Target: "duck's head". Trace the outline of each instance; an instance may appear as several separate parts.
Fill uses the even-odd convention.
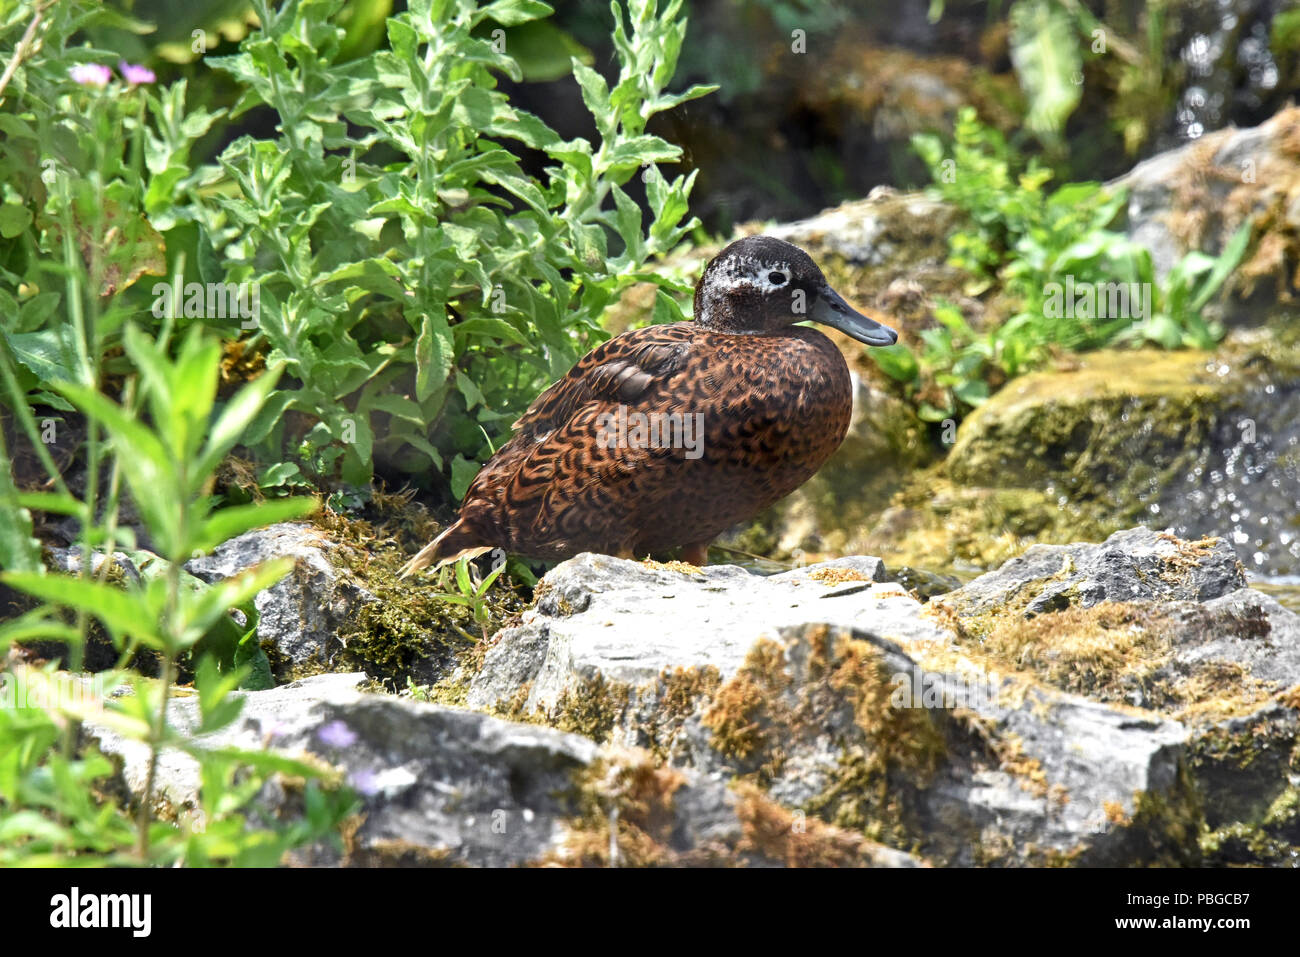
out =
[[[830,326],[869,346],[886,346],[897,342],[896,331],[856,311],[831,287],[815,262],[801,248],[767,235],[741,238],[724,248],[708,265],[693,294],[695,322],[717,331],[744,334],[776,334],[799,322],[809,320]]]

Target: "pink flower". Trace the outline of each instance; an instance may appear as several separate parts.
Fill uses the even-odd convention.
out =
[[[107,67],[100,64],[90,63],[83,63],[70,68],[69,75],[73,81],[84,86],[93,86],[99,88],[105,87],[112,78],[111,70]]]
[[[126,81],[132,86],[144,84],[156,82],[156,76],[153,71],[142,65],[130,64],[124,61],[119,61],[119,69]]]

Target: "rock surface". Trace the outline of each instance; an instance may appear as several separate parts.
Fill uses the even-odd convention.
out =
[[[223,579],[261,562],[286,556],[294,560],[294,570],[277,584],[259,593],[254,603],[260,617],[257,638],[270,657],[277,678],[282,681],[332,669],[341,648],[336,636],[340,625],[362,603],[373,599],[339,570],[329,555],[340,547],[314,527],[304,523],[287,522],[248,532],[220,545],[212,553],[194,558],[184,566],[188,572],[208,583]]]
[[[295,858],[305,864],[632,865],[1089,865],[1282,863],[1300,858],[1300,617],[1247,585],[1232,546],[1134,527],[1097,544],[1035,547],[1003,566],[923,604],[875,557],[849,557],[763,578],[738,567],[645,563],[587,554],[558,565],[539,583],[533,608],[461,661],[458,672],[417,694],[468,708],[361,691],[364,674],[326,674],[247,694],[240,719],[200,743],[305,755],[332,765],[361,796],[362,814],[341,852],[316,846]],[[159,792],[174,809],[194,805],[198,778],[194,760],[179,751],[165,751],[159,769]],[[121,760],[124,786],[139,793],[148,756],[144,748],[92,722],[87,731]],[[264,621],[326,603],[311,590],[332,580],[309,575],[294,602],[258,598]],[[281,528],[239,553],[252,562],[287,542],[328,551],[302,528]],[[273,781],[256,799],[271,814],[293,813],[294,798]],[[185,733],[195,734],[197,701],[178,696],[169,720]]]
[[[1104,601],[1207,601],[1247,587],[1242,567],[1230,545],[1220,539],[1189,543],[1170,535],[1139,527],[1115,533],[1100,544],[1036,545],[995,570],[942,597],[939,601],[964,613],[1002,612],[1021,605],[1027,617],[1072,606],[1087,608]]]
[[[916,866],[916,858],[819,823],[791,832],[791,816],[759,794],[732,791],[719,779],[658,769],[635,751],[601,749],[589,739],[530,724],[520,724],[461,709],[360,692],[365,674],[331,674],[308,678],[273,690],[245,693],[243,713],[231,727],[195,739],[205,745],[259,750],[269,744],[286,755],[311,755],[338,768],[363,801],[357,828],[349,836],[343,856],[323,846],[298,855],[300,863],[372,866],[381,864],[502,866],[546,863],[610,864],[610,824],[619,830],[618,853],[630,863],[768,865],[832,863],[871,866]],[[158,771],[159,794],[177,809],[195,806],[199,782],[195,760],[175,750],[163,752]],[[99,725],[86,729],[104,752],[121,757],[124,783],[137,794],[142,790],[148,762],[148,749]],[[199,712],[193,697],[173,700],[168,719],[180,730],[194,736]],[[277,813],[290,802],[281,788],[267,786],[258,799],[265,810]]]
[[[1218,252],[1246,218],[1254,216],[1268,241],[1259,243],[1253,256],[1241,265],[1241,278],[1249,287],[1263,281],[1284,289],[1288,254],[1294,256],[1300,217],[1300,108],[1283,109],[1258,127],[1221,129],[1179,148],[1165,151],[1143,162],[1111,185],[1128,190],[1127,229],[1129,236],[1151,252],[1157,275],[1163,278],[1190,247]],[[1241,309],[1228,315],[1239,322],[1246,317]]]
[[[1250,795],[1253,776],[1203,751],[1229,724],[1281,707],[1284,715],[1256,767],[1273,767],[1268,793],[1288,793],[1287,765],[1295,714],[1277,697],[1300,680],[1300,637],[1295,616],[1244,586],[1240,565],[1225,543],[1184,542],[1136,528],[1102,544],[1038,550],[926,608],[891,583],[876,560],[848,559],[761,579],[725,565],[694,573],[585,554],[548,574],[536,609],[498,637],[469,683],[470,704],[648,749],[672,766],[739,776],[786,805],[953,864],[1193,862],[1201,858],[1199,786]],[[1043,595],[1041,611],[1028,614],[1064,631],[1046,643],[1091,637],[1095,621],[1059,618],[1064,609],[1152,608],[1160,627],[1140,618],[1122,634],[1151,635],[1152,661],[1134,708],[1128,678],[1099,669],[1093,686],[1060,676],[1054,663],[1019,662],[998,632],[985,648],[968,627],[1013,606],[1016,621]]]

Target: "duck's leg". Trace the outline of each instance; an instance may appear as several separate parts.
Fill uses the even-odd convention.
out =
[[[709,543],[707,542],[682,546],[681,560],[699,567],[704,567],[707,563],[707,554]]]

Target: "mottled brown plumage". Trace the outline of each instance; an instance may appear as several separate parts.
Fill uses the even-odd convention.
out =
[[[868,344],[881,345],[895,341],[894,332],[853,311],[827,284],[816,264],[796,246],[768,237],[750,237],[731,244],[710,263],[695,291],[695,320],[631,330],[597,347],[535,401],[515,426],[516,433],[480,471],[466,492],[458,520],[408,564],[405,572],[498,547],[528,557],[560,559],[585,551],[639,556],[684,546],[687,558],[700,563],[712,538],[784,497],[813,475],[842,442],[851,414],[852,389],[847,364],[829,337],[796,322],[809,319],[830,324]],[[658,442],[648,427],[658,421]]]

